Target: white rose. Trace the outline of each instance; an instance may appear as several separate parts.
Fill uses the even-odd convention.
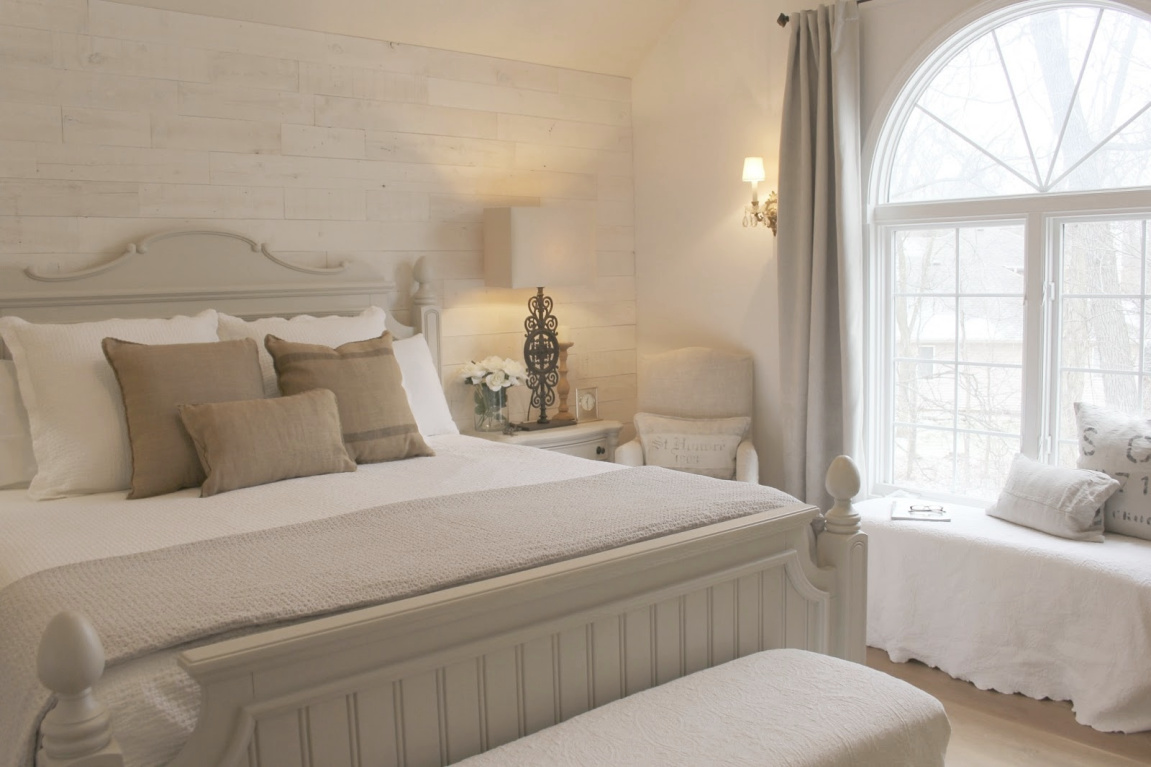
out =
[[[473,384],[480,383],[485,372],[475,362],[469,362],[464,365],[461,370],[461,376],[465,381]]]
[[[493,355],[486,358],[480,362],[480,366],[484,368],[486,372],[494,372],[500,368],[503,360],[497,356]]]
[[[486,377],[486,385],[494,391],[498,391],[499,389],[503,388],[505,384],[506,376],[502,370],[497,370]]]

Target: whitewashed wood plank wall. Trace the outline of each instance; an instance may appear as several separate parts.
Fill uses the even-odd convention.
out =
[[[0,259],[12,264],[86,265],[112,254],[119,245],[157,230],[193,224],[235,229],[267,242],[282,253],[313,263],[348,255],[377,261],[386,273],[430,253],[443,281],[444,317],[443,370],[453,412],[462,426],[471,420],[470,394],[454,379],[463,362],[489,355],[520,356],[528,292],[486,289],[482,280],[482,209],[486,206],[576,204],[594,208],[598,224],[599,278],[594,287],[552,290],[560,323],[572,329],[571,379],[574,386],[599,386],[602,416],[630,422],[635,406],[636,368],[630,80],[474,55],[143,8],[98,0],[0,0]]]

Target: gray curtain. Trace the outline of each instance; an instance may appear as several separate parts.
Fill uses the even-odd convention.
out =
[[[863,259],[860,165],[859,61],[858,10],[856,0],[842,0],[835,5],[792,14],[780,153],[778,257],[782,401],[784,417],[784,491],[826,509],[830,499],[824,487],[824,475],[833,457],[845,452],[861,463],[863,331]]]

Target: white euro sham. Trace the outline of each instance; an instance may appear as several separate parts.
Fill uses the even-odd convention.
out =
[[[104,355],[100,342],[107,337],[143,344],[203,343],[217,341],[217,311],[207,310],[193,317],[180,316],[169,319],[118,319],[72,324],[35,324],[16,317],[0,317],[0,334],[13,355],[21,397],[28,415],[37,470],[27,492],[33,499],[42,500],[127,489],[130,481],[131,458],[122,398],[112,369]]]

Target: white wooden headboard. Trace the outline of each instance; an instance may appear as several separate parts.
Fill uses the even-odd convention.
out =
[[[275,254],[268,246],[239,233],[204,229],[160,232],[127,244],[120,255],[97,266],[70,272],[46,272],[34,267],[0,266],[0,315],[16,315],[33,322],[77,322],[119,317],[160,317],[195,313],[209,307],[244,318],[306,314],[352,314],[374,304],[388,311],[388,328],[401,339],[423,331],[439,369],[440,355],[440,308],[429,265],[421,257],[411,271],[418,288],[411,297],[396,301],[396,284],[365,262],[352,260],[322,267],[295,264]]]

